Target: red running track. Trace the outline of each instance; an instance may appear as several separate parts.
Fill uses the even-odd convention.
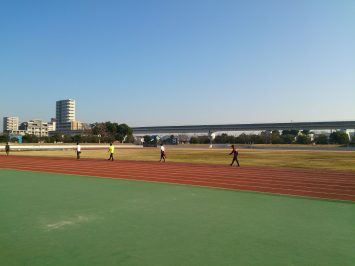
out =
[[[141,161],[111,161],[95,159],[83,159],[79,160],[67,158],[40,157],[20,156],[0,156],[0,169],[10,169],[81,175],[114,178],[192,185],[237,190],[243,190],[279,194],[301,196],[329,199],[355,201],[355,172],[319,170],[292,169],[288,168],[256,167],[234,167],[219,165],[176,163],[164,163]]]

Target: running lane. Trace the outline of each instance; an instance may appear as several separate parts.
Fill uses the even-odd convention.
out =
[[[66,158],[15,156],[0,156],[0,169],[14,169],[56,173],[84,175],[111,178],[116,178],[180,184],[239,190],[263,192],[288,195],[314,197],[318,198],[355,201],[355,173],[351,172],[339,171],[311,170],[283,168],[261,167],[234,167],[219,165],[176,163],[162,163],[142,161],[112,161],[93,159],[83,159],[79,160]]]

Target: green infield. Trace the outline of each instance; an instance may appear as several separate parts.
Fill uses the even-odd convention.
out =
[[[0,251],[1,265],[187,265],[355,265],[355,203],[342,202],[234,191],[187,186],[58,174],[40,173],[24,171],[0,170]]]

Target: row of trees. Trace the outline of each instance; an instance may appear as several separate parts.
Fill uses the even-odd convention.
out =
[[[91,130],[93,135],[97,136],[104,142],[112,142],[116,141],[130,143],[134,142],[133,131],[127,124],[122,124],[107,122],[103,123],[95,123],[91,125],[92,130]]]
[[[277,129],[271,132],[265,131],[258,134],[242,134],[238,136],[232,136],[225,133],[217,136],[213,141],[213,143],[220,144],[230,144],[234,143],[243,144],[248,144],[252,143],[257,144],[309,144],[313,143],[320,144],[349,144],[349,138],[347,133],[339,131],[333,132],[328,136],[326,135],[317,135],[312,141],[311,136],[311,132],[307,130],[300,131],[296,130],[284,130],[280,133]],[[51,143],[58,142],[71,143],[75,142],[88,143],[97,143],[102,142],[107,143],[116,141],[130,143],[134,142],[133,131],[128,125],[108,122],[102,123],[95,123],[91,125],[91,129],[86,131],[79,135],[68,135],[60,133],[60,132],[50,137],[38,137],[34,135],[27,135],[23,136],[23,143],[36,143],[40,142]],[[192,136],[189,141],[192,144],[210,144],[210,138],[206,135],[204,136]],[[160,141],[166,143],[175,142],[175,138],[173,135],[168,138]],[[5,142],[9,140],[8,135],[0,135],[0,142]],[[149,136],[144,136],[145,143],[151,143],[153,137]],[[188,140],[188,136],[185,136],[184,140],[185,144]],[[355,144],[355,136],[350,143]],[[17,139],[13,139],[12,141],[17,141]]]
[[[38,137],[34,135],[32,135],[26,134],[26,135],[22,137],[22,142],[25,143],[40,143],[38,142],[45,143],[58,143],[56,142],[67,143],[79,142],[86,143],[99,143],[99,139],[97,136],[91,135],[73,135],[73,136],[65,134],[58,133],[50,137]],[[14,139],[10,141],[17,141],[17,138]]]
[[[234,143],[243,144],[251,144],[249,143],[258,144],[309,144],[313,143],[318,144],[349,144],[350,142],[348,135],[344,132],[339,131],[331,133],[329,137],[323,134],[316,136],[313,141],[310,135],[310,131],[306,130],[301,131],[295,130],[285,130],[281,133],[277,130],[270,132],[262,132],[259,134],[246,134],[244,133],[238,136],[232,136],[224,133],[217,136],[213,141],[213,143],[220,144],[230,144]],[[207,136],[195,136],[190,139],[190,144],[206,144],[210,143],[210,138]],[[351,143],[355,143],[355,138],[354,136]]]
[[[108,143],[116,141],[130,143],[134,142],[133,131],[127,124],[121,124],[109,122],[104,122],[102,123],[95,123],[91,125],[91,130],[86,130],[81,134],[75,135],[71,135],[58,132],[54,135],[50,137],[38,137],[34,135],[27,134],[22,137],[23,143],[37,143],[41,142],[48,143],[54,143],[58,142],[69,143],[77,142],[86,143],[101,143],[99,142]],[[5,134],[0,136],[0,142],[5,142],[9,141],[9,136]],[[10,139],[11,142],[17,142],[17,138],[12,138],[14,139]]]
[[[0,135],[0,143],[4,143],[8,141],[8,135],[4,134],[5,135]]]

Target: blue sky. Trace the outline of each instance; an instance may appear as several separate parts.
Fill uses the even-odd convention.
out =
[[[67,1],[25,1],[0,1],[0,116],[19,116],[21,121],[36,118],[47,120],[55,116],[55,100],[74,98],[77,102],[77,119],[85,122],[108,121],[124,122],[134,126],[270,122],[347,120],[355,120],[355,1],[299,0],[260,1],[160,0],[107,1],[103,0]]]

